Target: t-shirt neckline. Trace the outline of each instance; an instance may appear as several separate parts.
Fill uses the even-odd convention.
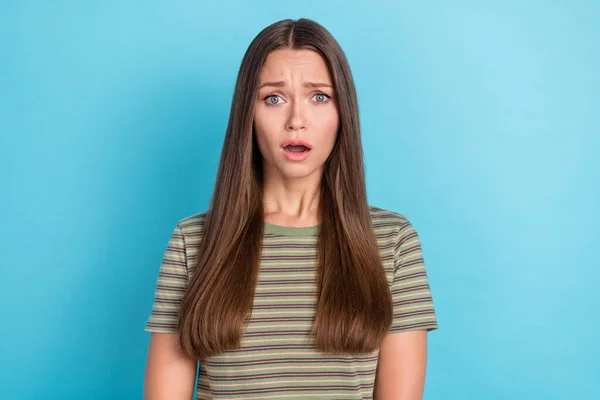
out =
[[[264,226],[264,234],[272,234],[290,236],[316,236],[319,231],[319,225],[310,226],[306,227],[295,227],[276,225],[270,223],[265,221]]]

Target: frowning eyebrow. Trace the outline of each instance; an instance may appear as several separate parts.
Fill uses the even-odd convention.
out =
[[[332,88],[332,85],[328,84],[329,83],[309,82],[304,82],[303,85],[304,87],[311,88],[327,87]],[[265,82],[260,85],[259,88],[260,89],[267,86],[272,87],[285,87],[286,85],[284,81],[277,81],[273,82]]]

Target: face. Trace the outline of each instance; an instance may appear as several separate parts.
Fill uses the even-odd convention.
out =
[[[269,54],[261,71],[254,112],[254,127],[257,143],[263,158],[263,170],[265,174],[276,175],[285,180],[322,175],[325,162],[333,149],[336,140],[339,123],[339,118],[332,81],[325,61],[319,54],[311,50],[301,50],[281,49]]]

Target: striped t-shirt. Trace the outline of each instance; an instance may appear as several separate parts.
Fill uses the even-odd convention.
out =
[[[197,392],[197,399],[296,399],[316,398],[339,399],[372,399],[379,350],[369,354],[354,354],[332,355],[321,353],[308,341],[316,309],[317,290],[316,275],[318,227],[286,227],[265,223],[261,260],[252,313],[242,337],[241,346],[204,360],[200,364]],[[371,220],[392,295],[394,311],[391,333],[419,329],[432,330],[438,328],[419,238],[412,224],[402,214],[370,206]],[[159,270],[153,307],[145,329],[151,332],[176,333],[179,306],[188,281],[192,275],[206,213],[186,217],[179,221],[170,238]]]

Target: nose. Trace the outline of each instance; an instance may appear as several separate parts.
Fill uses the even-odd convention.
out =
[[[286,123],[286,128],[289,130],[299,130],[306,129],[306,123],[304,113],[302,107],[302,103],[299,101],[293,101],[290,108],[288,119]]]

